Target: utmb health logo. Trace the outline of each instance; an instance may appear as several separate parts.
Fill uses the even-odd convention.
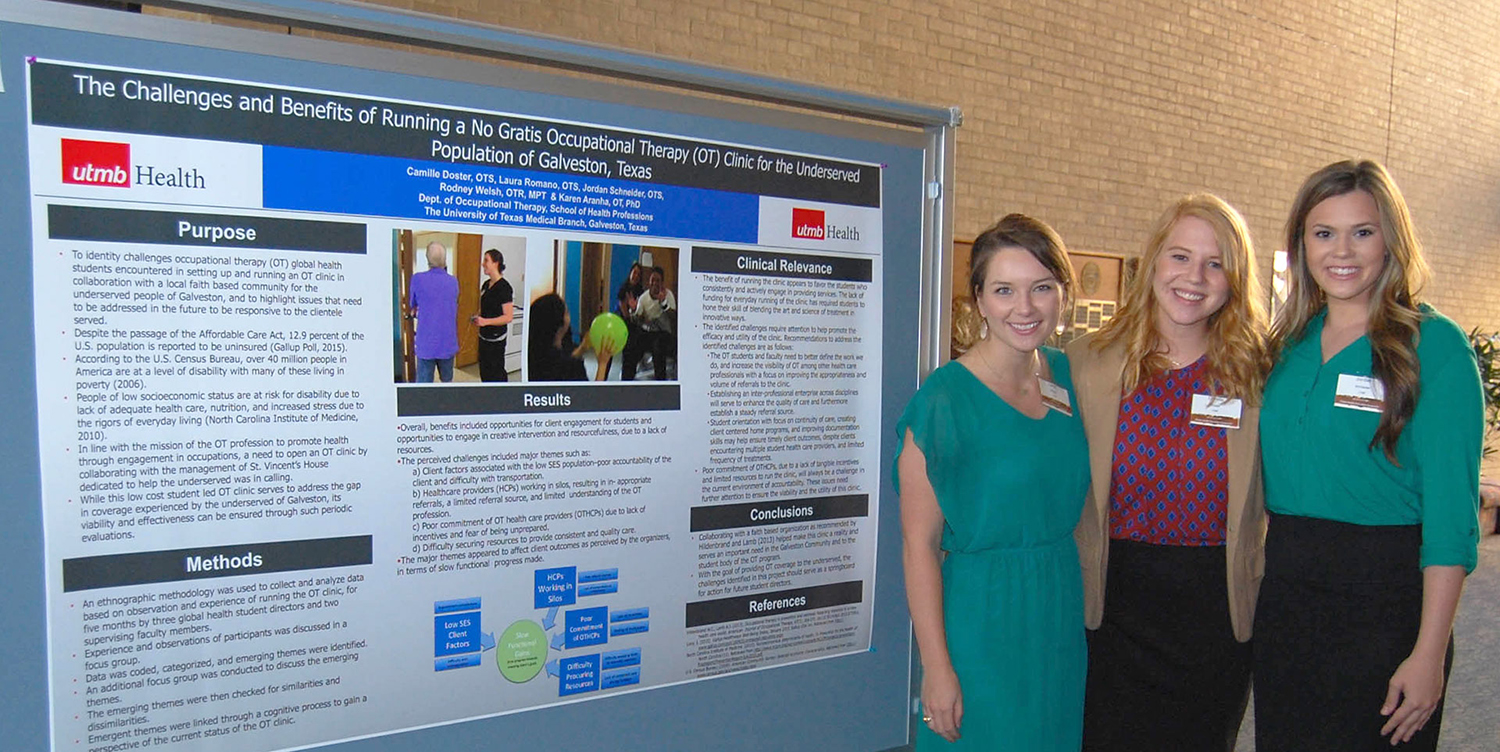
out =
[[[859,237],[858,227],[851,225],[839,227],[827,224],[824,210],[799,208],[793,207],[792,212],[792,237],[802,239],[824,240],[828,239],[858,241]]]
[[[136,165],[133,170],[133,182],[130,143],[69,139],[61,139],[62,183],[125,188],[135,185],[206,190],[206,180],[196,167],[162,169],[149,165]]]

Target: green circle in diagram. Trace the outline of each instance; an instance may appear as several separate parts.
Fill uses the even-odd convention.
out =
[[[530,620],[520,620],[510,625],[503,633],[496,644],[497,664],[500,672],[508,680],[514,683],[524,683],[535,677],[543,668],[548,649],[547,635],[540,625]]]

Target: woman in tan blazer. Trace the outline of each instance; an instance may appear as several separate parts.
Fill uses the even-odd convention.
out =
[[[1263,565],[1264,514],[1258,442],[1258,405],[1266,374],[1265,319],[1248,230],[1238,212],[1215,195],[1197,194],[1181,198],[1157,220],[1118,315],[1099,332],[1074,341],[1067,347],[1089,448],[1092,485],[1076,534],[1082,568],[1090,648],[1083,750],[1150,750],[1154,752],[1232,750],[1249,689],[1251,623]]]

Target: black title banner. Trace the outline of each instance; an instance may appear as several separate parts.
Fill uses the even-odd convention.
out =
[[[48,205],[48,237],[53,239],[191,246],[245,248],[366,254],[366,228],[364,224],[237,215],[53,205]]]
[[[579,175],[870,207],[880,207],[881,177],[879,167],[772,151],[506,115],[240,83],[52,63],[31,63],[33,124],[278,146],[521,169],[542,173]]]
[[[869,498],[867,494],[797,499],[784,499],[760,502],[699,506],[690,509],[690,532],[773,525],[791,524],[831,519],[868,517]]]
[[[666,411],[680,410],[680,386],[676,384],[630,384],[585,382],[581,384],[553,384],[549,383],[494,385],[407,385],[397,389],[397,416],[404,417],[547,413]]]
[[[692,253],[691,270],[696,273],[738,274],[755,276],[782,277],[860,282],[872,282],[872,261],[867,258],[860,258],[794,253],[757,251],[695,246]]]
[[[705,601],[686,603],[685,625],[688,629],[712,624],[766,617],[858,603],[863,600],[863,583],[859,580]]]
[[[367,536],[268,542],[128,553],[68,559],[63,560],[63,590],[67,592],[134,585],[362,565],[372,563],[372,537]]]

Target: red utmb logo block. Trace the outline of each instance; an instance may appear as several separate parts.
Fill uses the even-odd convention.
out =
[[[69,139],[61,139],[62,179],[63,183],[129,188],[130,184],[130,145],[126,143],[104,142]]]
[[[792,234],[793,238],[816,239],[821,240],[825,238],[825,212],[821,210],[792,208]]]

